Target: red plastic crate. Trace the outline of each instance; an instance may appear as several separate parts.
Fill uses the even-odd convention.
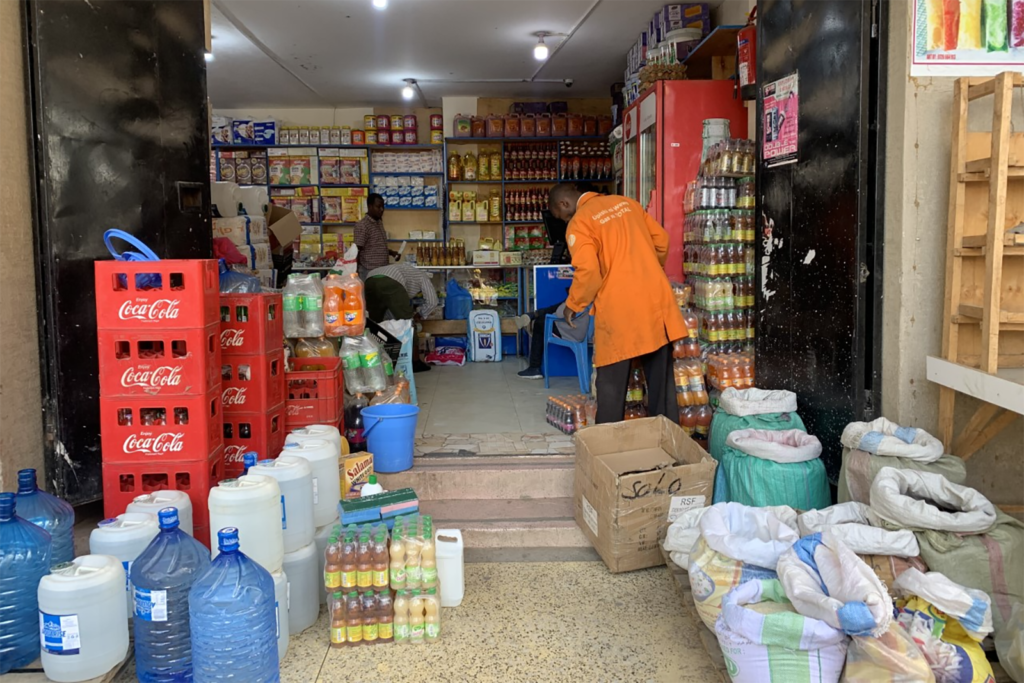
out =
[[[234,355],[223,355],[221,359],[222,403],[224,415],[264,415],[284,401],[285,382],[284,361],[284,348],[261,355],[238,356]]]
[[[100,394],[105,397],[124,396],[165,396],[206,394],[219,383],[220,357],[217,325],[210,325],[205,328],[191,328],[170,330],[157,328],[143,330],[128,328],[117,330],[98,330]]]
[[[104,463],[134,463],[150,461],[205,461],[212,452],[223,445],[222,433],[221,389],[219,384],[207,393],[195,396],[100,397],[102,459]]]
[[[220,300],[220,342],[223,355],[243,355],[262,354],[283,348],[283,307],[281,294],[273,293],[260,293],[258,294],[222,294]]]
[[[285,374],[286,386],[286,424],[290,429],[311,424],[335,424],[341,419],[344,405],[344,382],[340,358],[318,358],[291,358],[292,370]],[[302,370],[310,366],[326,366],[327,370]]]
[[[183,328],[204,328],[212,324],[219,324],[219,305],[220,301],[218,269],[216,260],[163,260],[145,262],[95,261],[97,329],[150,328],[178,329]],[[159,288],[139,289],[142,279],[156,280],[146,275],[159,275]]]
[[[180,490],[188,493],[193,509],[193,521],[195,537],[199,538],[198,528],[209,528],[208,497],[210,489],[225,477],[223,450],[218,449],[206,459],[193,461],[154,461],[133,463],[107,462],[102,463],[104,510],[105,517],[114,517],[124,512],[128,504],[137,496],[162,490]]]
[[[226,476],[231,477],[241,476],[243,469],[243,457],[246,452],[255,451],[259,459],[276,458],[283,448],[287,431],[284,416],[286,406],[282,403],[263,415],[224,415],[224,456]]]

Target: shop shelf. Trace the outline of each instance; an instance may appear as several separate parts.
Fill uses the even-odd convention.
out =
[[[497,180],[461,180],[455,181],[450,179],[447,184],[452,185],[469,185],[492,184],[501,184],[505,181]]]
[[[543,225],[543,220],[533,220],[531,221],[505,221],[503,225]]]
[[[376,176],[388,176],[411,177],[441,177],[446,174],[442,172],[397,172],[375,171],[369,174],[371,177]]]
[[[324,183],[320,183],[318,187],[325,188],[367,188],[371,186],[368,184],[342,184]],[[304,187],[309,187],[307,186],[301,186]]]
[[[501,221],[449,221],[447,225],[490,225],[499,226],[503,224]]]
[[[221,386],[219,384],[205,394],[193,396],[113,397],[99,397],[102,456],[103,463],[117,463],[151,461],[180,461],[204,458],[222,445],[221,426]]]
[[[383,151],[392,151],[396,152],[407,151],[423,151],[442,150],[444,146],[439,144],[435,145],[425,144],[410,145],[400,144],[394,144],[390,145],[366,145],[368,149],[378,152]]]
[[[280,350],[283,336],[283,316],[282,295],[275,293],[261,293],[257,294],[221,294],[220,348],[223,356],[238,355],[264,354],[272,350]]]
[[[565,136],[557,137],[553,136],[547,137],[501,137],[467,138],[455,137],[446,139],[446,144],[474,144],[501,143],[534,142],[539,143],[548,142],[571,141],[608,141],[608,135],[599,136],[577,136],[571,137]]]
[[[219,382],[218,325],[209,325],[203,328],[164,329],[158,328],[140,330],[132,328],[113,330],[98,329],[98,349],[100,394],[105,397],[138,397],[203,395],[215,388]]]
[[[441,239],[424,239],[402,238],[390,238],[386,241],[395,243],[406,242],[424,243],[435,242],[447,242],[447,240]]]
[[[222,385],[222,409],[225,416],[242,414],[249,415],[266,413],[273,407],[282,403],[284,399],[284,349],[280,348],[263,354],[242,356],[230,355],[223,356],[221,377]]]
[[[330,424],[338,422],[342,416],[343,408],[344,386],[341,362],[340,358],[291,358],[292,370],[285,374],[286,388],[286,425],[289,429],[312,424]],[[310,367],[324,366],[324,370],[308,369]]]
[[[249,415],[226,415],[224,419],[224,447],[223,454],[225,477],[239,477],[243,471],[243,455],[251,451],[257,452],[258,459],[276,458],[283,448],[287,431],[285,425],[285,405],[283,402],[263,414]]]
[[[435,212],[441,210],[440,207],[406,207],[386,206],[387,211],[431,211]]]
[[[292,189],[313,188],[317,188],[321,187],[321,184],[270,184],[267,186],[271,189]],[[312,196],[318,196],[316,195],[309,195]],[[332,187],[337,187],[335,186],[329,186]]]
[[[204,328],[219,321],[219,279],[216,260],[117,261],[95,261],[95,272],[97,329],[165,329]]]
[[[555,179],[542,179],[538,180],[506,180],[502,182],[505,184],[545,184],[558,183],[563,181]]]

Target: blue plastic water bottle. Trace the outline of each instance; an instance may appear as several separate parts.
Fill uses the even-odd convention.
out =
[[[19,516],[46,530],[52,537],[51,563],[54,565],[72,561],[74,557],[73,537],[74,519],[74,511],[71,505],[57,497],[39,489],[37,485],[36,469],[19,469],[18,480],[17,505]]]
[[[254,451],[250,451],[243,454],[243,474],[247,474],[249,469],[257,464],[258,454]]]
[[[49,533],[15,514],[16,498],[13,493],[1,493],[0,498],[0,676],[14,669],[30,665],[39,655],[40,649],[37,589],[41,578],[50,571],[51,538]]]
[[[228,527],[218,531],[219,554],[192,586],[189,601],[195,683],[218,683],[226,681],[244,681],[248,683],[276,683],[280,682],[274,585],[271,574],[239,550],[238,528]]]
[[[210,565],[210,554],[206,547],[180,529],[177,508],[170,507],[159,510],[158,517],[161,531],[135,561],[130,571],[134,595],[134,628],[136,673],[140,683],[187,683],[193,680],[193,666],[189,622],[189,592],[194,582]]]

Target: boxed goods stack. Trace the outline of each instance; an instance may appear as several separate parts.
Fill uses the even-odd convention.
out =
[[[432,520],[429,516],[410,515],[396,519],[391,547],[390,576],[391,588],[396,590],[394,602],[394,639],[396,643],[422,644],[436,642],[440,636],[440,598]]]
[[[142,262],[100,261],[95,264],[100,390],[100,413],[105,516],[116,517],[138,496],[166,489],[188,492],[192,505],[195,538],[209,545],[208,491],[224,476],[220,369],[218,268],[215,260],[167,260]]]
[[[285,354],[280,342],[283,332],[282,318],[283,306],[281,294],[273,293],[221,294],[221,313],[220,334],[223,425],[225,445],[225,476],[234,477],[242,474],[244,453],[254,451],[260,460],[276,456],[283,446],[285,437]]]

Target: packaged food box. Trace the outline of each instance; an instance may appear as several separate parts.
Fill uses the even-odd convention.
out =
[[[517,251],[504,251],[500,253],[500,264],[504,266],[517,266],[522,265],[522,253]]]
[[[370,475],[374,474],[373,463],[373,454],[365,452],[341,456],[340,465],[340,477],[342,497],[347,499],[358,498],[362,487],[367,482]]]
[[[500,258],[501,252],[490,250],[472,251],[472,265],[491,266],[496,266],[500,264]]]

